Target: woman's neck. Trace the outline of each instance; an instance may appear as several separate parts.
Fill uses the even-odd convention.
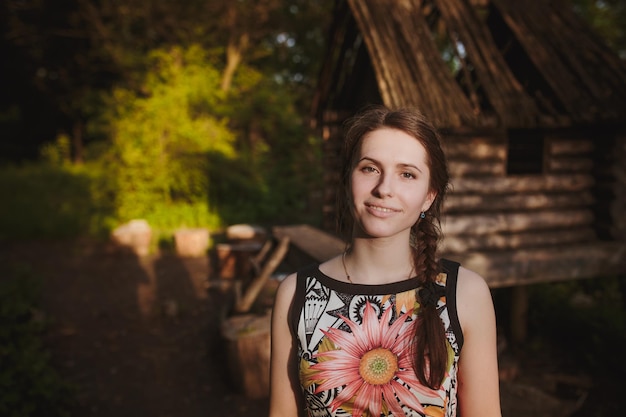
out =
[[[401,281],[412,277],[413,269],[413,263],[411,249],[408,243],[408,239],[404,240],[367,239],[357,238],[353,242],[346,256],[345,263],[352,282],[364,284],[382,284]]]

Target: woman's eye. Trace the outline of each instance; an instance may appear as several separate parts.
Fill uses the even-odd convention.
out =
[[[377,172],[377,169],[371,166],[366,166],[362,168],[362,171],[366,173],[373,173]]]
[[[417,177],[412,173],[408,172],[407,172],[403,172],[402,175],[402,177],[408,179],[413,179]]]

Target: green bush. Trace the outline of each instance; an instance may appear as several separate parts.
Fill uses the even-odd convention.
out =
[[[122,222],[137,218],[147,219],[156,228],[171,227],[173,218],[183,222],[180,226],[208,226],[215,221],[207,201],[209,153],[216,153],[227,159],[235,158],[234,136],[227,126],[228,118],[218,116],[218,105],[222,100],[219,87],[220,75],[210,64],[204,51],[197,46],[186,49],[176,48],[154,51],[151,58],[151,70],[146,76],[140,91],[116,88],[107,100],[107,110],[103,113],[100,125],[105,127],[111,140],[108,150],[98,157],[110,167],[108,175],[115,188],[115,203],[116,217]]]
[[[530,296],[529,324],[532,332],[538,337],[551,344],[561,353],[560,357],[564,362],[569,360],[593,373],[609,373],[613,375],[622,375],[626,370],[626,362],[620,358],[615,359],[615,351],[626,344],[626,313],[624,306],[623,296],[618,277],[604,277],[589,280],[571,281],[533,286]]]
[[[44,237],[55,238],[89,234],[96,235],[104,233],[112,224],[110,191],[102,176],[96,170],[86,166],[55,165],[46,163],[24,165],[20,167],[12,166],[0,168],[0,197],[3,202],[0,206],[0,239]]]
[[[111,138],[110,148],[97,158],[112,168],[107,172],[115,188],[116,217],[121,222],[144,217],[155,229],[168,229],[179,226],[216,228],[228,223],[293,221],[311,213],[311,188],[321,182],[319,144],[308,136],[304,123],[294,107],[295,99],[286,86],[281,86],[252,68],[242,65],[229,93],[220,89],[221,75],[205,51],[195,45],[187,49],[177,48],[153,51],[150,70],[146,75],[140,91],[117,88],[107,100],[107,108],[97,125],[103,135]]]
[[[68,416],[73,397],[72,390],[59,376],[51,365],[49,357],[42,344],[41,336],[45,323],[37,312],[37,300],[40,284],[27,270],[15,270],[0,277],[0,415],[7,417],[55,417]]]

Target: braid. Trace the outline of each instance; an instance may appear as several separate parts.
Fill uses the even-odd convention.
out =
[[[436,304],[421,305],[415,332],[415,347],[414,366],[417,377],[422,384],[434,389],[438,389],[445,375],[448,358],[444,326],[437,312]],[[417,222],[413,229],[416,239],[416,247],[414,253],[414,262],[416,270],[416,275],[423,284],[435,282],[437,276],[439,272],[439,266],[436,256],[436,252],[440,234],[439,229],[431,220],[430,216]]]

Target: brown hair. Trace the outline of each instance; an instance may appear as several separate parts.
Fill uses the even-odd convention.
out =
[[[449,182],[449,177],[445,156],[441,148],[439,135],[435,128],[419,111],[409,108],[391,110],[381,106],[368,108],[349,119],[346,124],[346,130],[341,159],[342,168],[340,180],[340,187],[337,194],[337,232],[348,242],[352,241],[354,225],[353,209],[351,201],[351,175],[359,155],[363,137],[368,133],[383,128],[391,128],[400,130],[416,138],[425,148],[427,157],[426,162],[430,171],[430,190],[437,194],[424,218],[419,219],[412,227],[411,234],[415,241],[412,245],[413,263],[416,276],[422,285],[434,282],[439,272],[439,264],[436,251],[441,234],[440,227],[440,216],[442,205]],[[442,383],[448,364],[447,346],[443,324],[433,304],[421,306],[415,333],[414,346],[414,364],[416,375],[421,383],[437,390]]]

